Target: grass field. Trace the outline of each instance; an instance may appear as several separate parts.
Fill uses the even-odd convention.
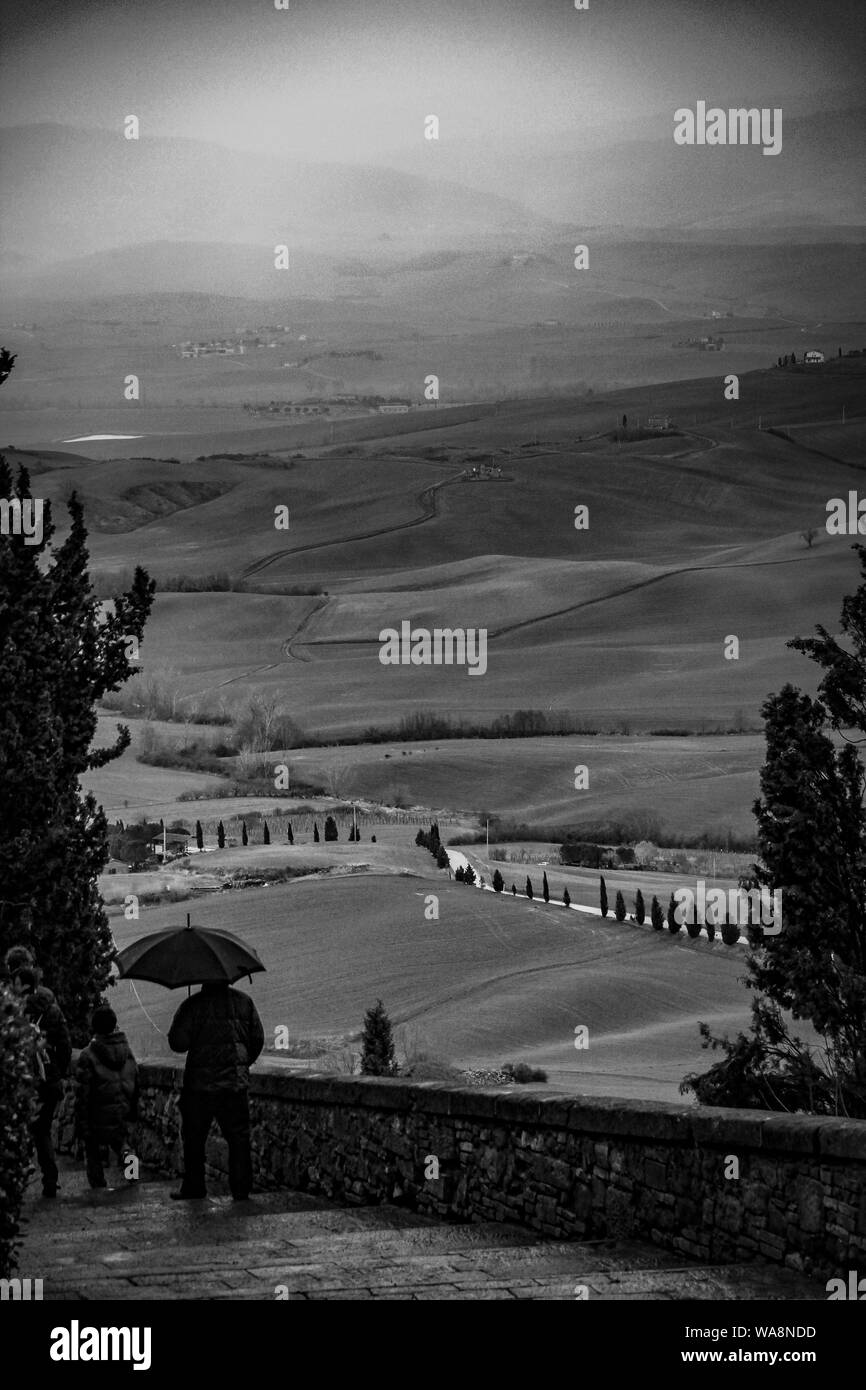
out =
[[[238,933],[256,949],[269,969],[247,985],[262,1015],[271,1052],[277,1026],[284,1025],[294,1037],[356,1040],[365,1010],[381,996],[396,1026],[407,1025],[419,1047],[460,1066],[483,1067],[523,1058],[548,1069],[551,1084],[580,1092],[675,1099],[683,1072],[708,1065],[696,1031],[699,1019],[733,1032],[748,1022],[748,996],[737,980],[744,970],[741,949],[680,938],[563,909],[463,888],[429,872],[426,877],[374,876],[299,880],[289,884],[210,897],[197,904],[192,920]],[[122,1024],[140,1055],[168,1056],[164,1034],[184,993],[143,984],[136,987],[151,1025],[129,983],[121,981],[111,995]],[[182,906],[145,909],[139,922],[112,921],[119,947],[146,932],[184,921]],[[574,1048],[574,1029],[582,1024],[589,1028],[589,1050]],[[425,902],[431,892],[439,897],[439,920],[425,919]]]

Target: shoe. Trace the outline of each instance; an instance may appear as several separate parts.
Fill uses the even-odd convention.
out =
[[[179,1190],[170,1193],[171,1200],[200,1200],[206,1197],[206,1192],[194,1193],[190,1193]]]

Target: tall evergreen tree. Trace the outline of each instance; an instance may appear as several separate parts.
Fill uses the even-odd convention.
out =
[[[624,922],[626,915],[626,906],[623,894],[618,890],[616,894],[614,914],[617,921]]]
[[[287,841],[289,845],[293,845],[294,842],[293,829],[290,821],[287,824]]]
[[[550,894],[546,870],[543,873],[543,880],[542,893],[545,903],[549,903],[550,899]]]
[[[195,827],[195,833],[197,849],[202,852],[204,846],[203,829],[199,820],[196,820]]]
[[[667,924],[670,934],[675,935],[679,933],[681,926],[677,916],[679,909],[679,905],[673,892],[670,896],[666,917]]]
[[[533,888],[530,877],[527,875],[525,889],[525,893],[528,899],[533,900]]]
[[[267,821],[264,821],[263,826],[263,845],[270,845],[271,839],[269,828]]]
[[[396,1070],[396,1063],[391,1022],[380,998],[374,1007],[368,1010],[365,1016],[362,1039],[361,1073],[367,1075],[386,1076],[393,1075]]]
[[[566,886],[563,891],[563,903],[566,908],[570,907],[571,900],[568,888]]]
[[[132,641],[141,642],[156,585],[137,567],[130,590],[114,597],[112,611],[104,615],[90,584],[83,508],[75,492],[69,500],[70,531],[64,543],[52,551],[49,547],[55,531],[49,503],[43,499],[42,538],[34,545],[22,534],[0,535],[0,927],[0,954],[15,944],[28,944],[34,951],[46,985],[55,990],[76,1042],[83,1043],[89,1035],[89,1016],[108,985],[113,948],[108,922],[97,888],[97,878],[108,859],[107,819],[92,793],[81,791],[79,777],[116,759],[130,743],[129,729],[119,725],[117,738],[109,747],[91,750],[97,724],[96,706],[106,693],[118,690],[137,669]],[[0,496],[22,502],[33,497],[27,471],[20,468],[15,483],[4,458],[0,455]]]
[[[324,837],[325,841],[336,841],[338,838],[338,829],[336,821],[332,815],[327,815],[324,826]]]
[[[516,896],[517,894],[516,885],[512,882],[511,888],[512,896]]]
[[[638,924],[644,924],[646,914],[644,898],[640,889],[637,889],[635,899],[635,917]]]
[[[608,914],[608,898],[604,876],[600,876],[600,908],[602,917],[605,918]]]
[[[223,822],[220,819],[217,829],[217,840],[219,849],[225,849],[225,830]]]
[[[475,872],[471,864],[467,863],[464,869],[463,878],[464,882],[470,885],[474,885],[476,878]]]
[[[318,824],[314,821],[313,830],[314,834],[313,835],[314,843],[320,843],[320,837],[318,828]]]
[[[497,867],[493,875],[492,884],[493,888],[496,893],[502,892],[504,885],[504,881],[500,871]]]
[[[248,833],[247,826],[245,820],[242,823],[242,832],[241,837],[243,846],[248,846]]]
[[[859,746],[866,743],[866,546],[857,544],[862,579],[856,592],[843,600],[840,627],[844,645],[820,626],[815,638],[793,640],[789,645],[811,657],[824,670],[816,700],[788,684],[763,704],[767,758],[761,773],[761,797],[754,803],[761,862],[755,866],[753,886],[782,891],[782,914],[771,930],[749,929],[754,949],[747,955],[748,983],[755,991],[751,1032],[730,1040],[712,1038],[703,1024],[704,1044],[724,1049],[725,1060],[700,1077],[688,1076],[682,1084],[704,1103],[764,1105],[866,1118],[866,775]],[[808,1021],[822,1041],[818,1049],[791,1034],[785,1015]]]
[[[664,912],[659,901],[657,896],[654,895],[651,902],[650,914],[651,924],[654,930],[659,931],[663,930],[664,924]]]

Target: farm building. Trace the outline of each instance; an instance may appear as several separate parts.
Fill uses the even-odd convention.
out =
[[[824,363],[825,357],[823,352],[816,350],[806,351],[803,361],[807,365],[818,365]]]
[[[173,832],[166,832],[165,837],[161,835],[155,838],[148,846],[150,853],[158,858],[162,858],[164,852],[166,858],[181,857],[189,852],[190,837],[188,833]]]
[[[650,415],[647,420],[647,428],[660,431],[669,429],[671,426],[671,421],[669,415]]]

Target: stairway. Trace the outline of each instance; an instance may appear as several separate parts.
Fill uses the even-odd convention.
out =
[[[38,1181],[31,1185],[25,1208],[27,1222],[17,1275],[42,1279],[45,1300],[274,1299],[541,1299],[662,1300],[827,1299],[824,1287],[771,1265],[704,1265],[641,1243],[613,1240],[573,1242],[546,1239],[517,1226],[487,1222],[454,1225],[391,1206],[347,1207],[302,1192],[271,1192],[237,1204],[225,1195],[184,1203],[170,1201],[171,1182],[159,1179],[91,1192],[79,1167],[67,1164],[61,1173],[61,1193],[54,1202],[40,1198]]]

